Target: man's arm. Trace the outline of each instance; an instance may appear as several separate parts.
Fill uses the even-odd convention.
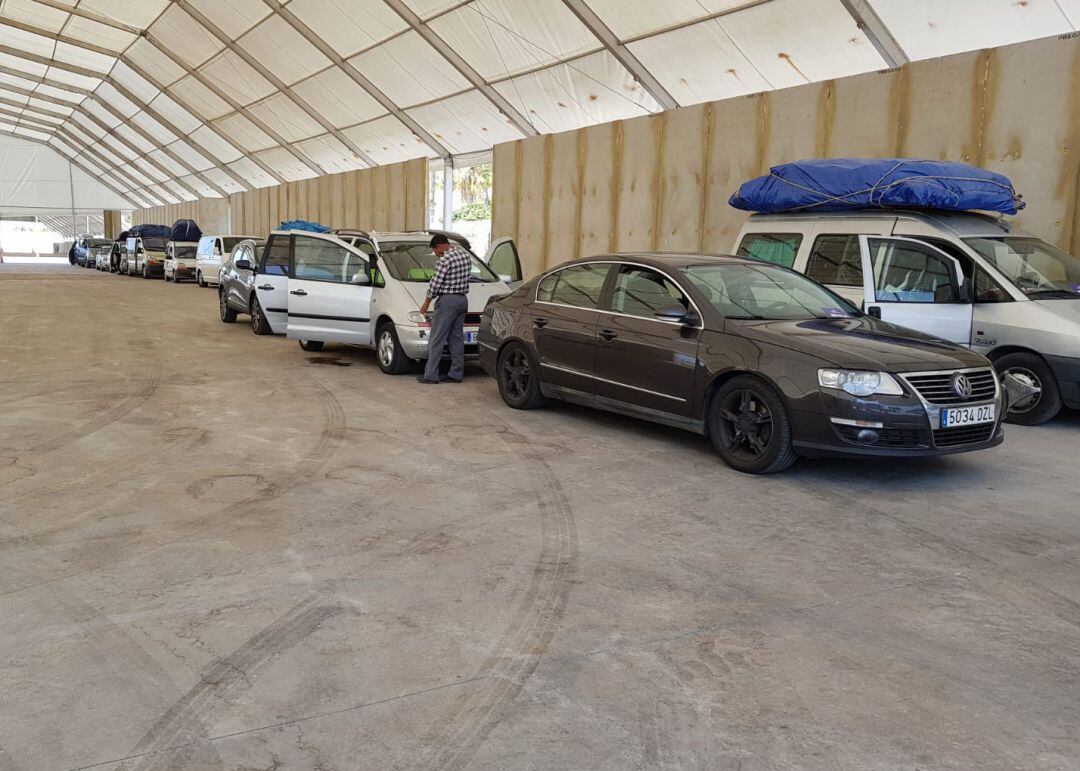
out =
[[[444,257],[440,257],[437,262],[435,273],[431,278],[424,302],[420,308],[420,313],[427,313],[431,302],[445,287],[447,268],[447,261]]]

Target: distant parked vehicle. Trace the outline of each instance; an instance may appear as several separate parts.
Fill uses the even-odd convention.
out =
[[[176,242],[170,241],[166,247],[166,257],[163,270],[164,280],[178,283],[184,279],[195,279],[195,267],[198,244],[187,242]]]
[[[88,268],[96,268],[97,255],[100,250],[110,248],[112,242],[106,239],[81,236],[76,241],[74,245],[75,264]]]
[[[255,236],[239,235],[205,235],[199,240],[195,264],[196,280],[200,287],[217,286],[223,261],[229,256],[236,245],[246,239],[258,240]]]
[[[248,314],[252,313],[251,300],[255,295],[254,268],[260,260],[265,241],[258,239],[244,239],[235,245],[228,256],[223,260],[220,271],[218,285],[219,311],[220,318],[223,323],[234,323],[240,313]],[[269,330],[265,326],[253,323],[253,331],[257,334],[268,334]]]
[[[94,267],[100,271],[108,271],[110,268],[110,259],[113,242],[109,240],[108,246],[98,250],[96,254],[95,263]]]
[[[130,276],[141,276],[146,279],[163,277],[168,239],[164,236],[136,236],[128,238],[127,242],[125,270],[121,271]]]

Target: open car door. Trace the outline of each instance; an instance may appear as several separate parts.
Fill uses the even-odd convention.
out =
[[[254,277],[254,289],[264,316],[275,334],[284,334],[287,326],[287,297],[291,236],[283,234],[272,234],[263,250]]]
[[[293,261],[288,283],[288,318],[287,335],[290,339],[346,343],[370,347],[372,341],[370,319],[372,292],[369,256],[333,235],[298,233],[293,235]]]
[[[484,257],[484,261],[510,288],[515,288],[522,283],[523,275],[520,259],[513,238],[503,238],[493,241]]]
[[[973,307],[959,261],[936,247],[916,239],[860,235],[859,239],[863,272],[866,313],[877,318],[966,346],[971,343]]]

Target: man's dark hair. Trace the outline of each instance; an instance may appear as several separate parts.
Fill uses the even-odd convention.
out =
[[[449,244],[450,242],[446,235],[441,234],[437,234],[432,237],[429,246],[433,249],[440,245]]]

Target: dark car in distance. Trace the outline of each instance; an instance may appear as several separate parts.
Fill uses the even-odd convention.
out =
[[[541,274],[486,306],[479,333],[482,366],[496,379],[505,404],[518,409],[540,408],[546,398],[562,399],[708,434],[719,455],[733,468],[754,474],[784,470],[800,456],[933,456],[988,448],[1001,443],[1006,395],[988,359],[965,348],[869,317],[828,289],[786,268],[751,258],[681,254],[620,254],[573,261]]]

